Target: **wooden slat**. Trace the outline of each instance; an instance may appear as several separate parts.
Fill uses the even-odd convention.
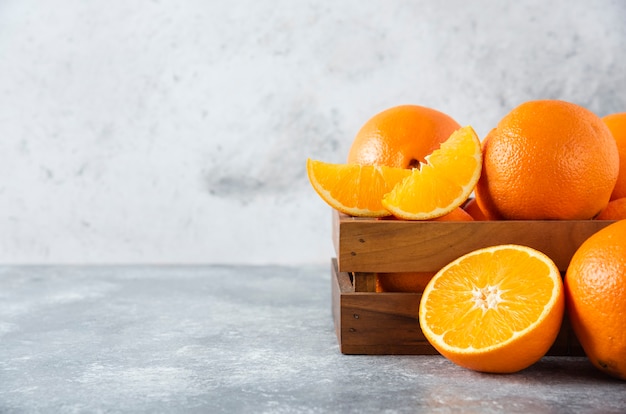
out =
[[[502,244],[520,244],[532,247],[547,254],[562,271],[566,269],[573,254],[583,241],[594,233],[612,223],[612,221],[582,220],[572,221],[491,221],[457,222],[410,221],[387,219],[375,219],[350,217],[335,211],[333,219],[333,238],[339,265],[339,270],[343,272],[388,272],[437,271],[450,262],[464,254],[479,248]]]
[[[353,274],[353,284],[355,292],[376,292],[376,273],[366,272],[357,272]]]
[[[418,314],[420,294],[355,292],[349,283],[350,277],[346,272],[338,272],[335,259],[333,261],[332,269],[333,313],[336,332],[342,353],[347,354],[437,354],[424,337],[419,326]]]
[[[331,302],[333,322],[338,343],[341,345],[341,300],[342,292],[348,292],[349,290],[345,287],[341,285],[341,278],[338,277],[337,266],[336,260],[331,260]]]
[[[553,345],[547,353],[547,355],[556,356],[584,356],[585,354],[583,349],[576,337],[571,326],[567,316],[565,316],[559,333]]]

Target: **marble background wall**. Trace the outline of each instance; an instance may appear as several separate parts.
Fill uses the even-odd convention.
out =
[[[286,264],[327,263],[333,253],[330,235],[330,210],[309,187],[305,171],[306,157],[343,162],[354,134],[371,115],[396,104],[413,103],[438,108],[484,135],[509,109],[528,99],[555,98],[577,102],[601,115],[626,110],[626,2],[605,0],[503,1],[306,0],[236,0],[228,2],[189,0],[55,0],[1,0],[0,11],[0,263],[209,263]]]

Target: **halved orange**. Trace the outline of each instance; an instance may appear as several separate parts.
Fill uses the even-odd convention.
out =
[[[387,193],[400,181],[411,175],[411,170],[392,167],[354,164],[335,164],[307,159],[307,171],[309,179],[313,187],[320,197],[332,207],[348,215],[367,217],[382,217],[392,215],[389,211],[382,206],[382,197]]]
[[[558,269],[552,260],[544,254],[529,247],[517,245],[500,245],[476,250],[460,257],[443,268],[433,277],[424,290],[419,307],[419,321],[425,337],[441,354],[460,366],[483,372],[508,373],[519,371],[538,361],[551,347],[560,331],[564,310],[564,298],[563,283]]]
[[[480,140],[471,126],[466,126],[456,131],[436,150],[426,157],[426,163],[422,163],[419,168],[413,169],[411,175],[394,187],[392,191],[384,196],[382,203],[384,207],[397,217],[410,220],[424,220],[444,216],[463,204],[472,192],[480,176],[482,165],[482,156]]]

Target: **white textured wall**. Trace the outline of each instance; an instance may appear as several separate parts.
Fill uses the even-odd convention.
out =
[[[421,1],[237,0],[228,2],[180,0],[129,1],[123,0],[1,0],[0,11],[0,263],[326,263],[331,255],[330,212],[309,186],[304,168],[306,157],[338,162],[344,159],[354,134],[369,116],[390,106],[411,102],[440,109],[484,135],[511,107],[531,98],[559,98],[582,104],[601,115],[626,109],[626,3],[618,1]]]

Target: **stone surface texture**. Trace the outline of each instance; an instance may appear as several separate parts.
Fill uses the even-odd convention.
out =
[[[611,379],[594,368],[586,358],[547,357],[520,373],[505,375],[483,374],[460,368],[440,356],[349,356],[340,354],[330,314],[330,266],[283,267],[221,266],[29,266],[0,268],[0,413],[103,413],[114,412],[151,413],[449,413],[626,413],[626,382]]]
[[[626,53],[626,2],[573,0],[508,2],[451,0],[439,2],[427,1],[238,0],[233,2],[146,0],[81,1],[3,0],[0,9],[0,263],[122,264],[126,263],[323,264],[331,254],[330,211],[309,186],[304,169],[307,156],[331,162],[343,162],[354,135],[370,116],[391,106],[408,103],[430,106],[452,115],[460,124],[472,124],[482,138],[506,112],[525,100],[544,98],[563,99],[581,104],[601,115],[626,110]]]

